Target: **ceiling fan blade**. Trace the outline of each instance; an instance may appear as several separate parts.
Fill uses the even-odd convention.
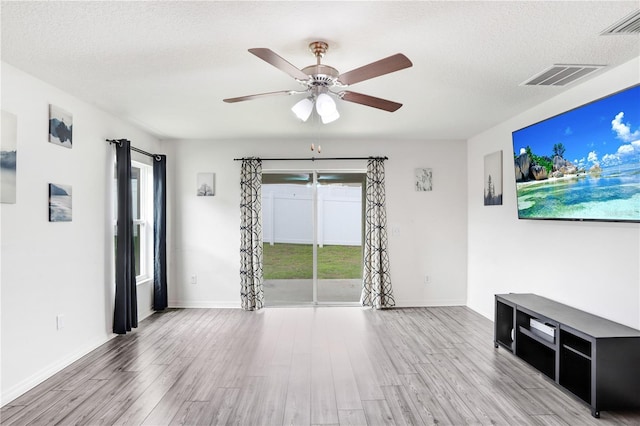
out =
[[[233,98],[222,99],[225,103],[233,103],[245,101],[265,97],[275,96],[282,95],[290,95],[295,94],[301,92],[296,91],[287,90],[283,91],[280,91],[264,93],[244,96]]]
[[[338,81],[343,84],[348,85],[354,84],[366,80],[386,74],[404,69],[413,66],[412,62],[404,55],[399,53],[388,57],[350,71],[342,74],[338,77]]]
[[[340,98],[346,101],[360,104],[372,107],[391,112],[398,110],[402,105],[402,104],[384,99],[371,96],[359,93],[348,91],[344,91],[339,94]]]
[[[295,79],[303,81],[308,80],[309,76],[277,54],[268,48],[253,48],[248,50],[249,52],[284,72],[288,74]]]

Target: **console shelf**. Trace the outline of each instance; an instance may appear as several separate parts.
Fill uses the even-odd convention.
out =
[[[552,349],[553,350],[555,350],[555,345],[551,342],[544,340],[540,337],[523,326],[519,326],[519,332],[529,337],[537,342],[542,345]]]
[[[573,353],[580,357],[584,358],[590,361],[591,361],[591,357],[588,356],[577,350],[572,348],[572,347],[566,345],[562,345],[562,349]]]
[[[521,358],[555,382],[581,399],[590,406],[592,415],[599,418],[601,410],[631,409],[640,408],[640,331],[533,294],[500,294],[495,296],[495,324],[494,347],[501,346]]]

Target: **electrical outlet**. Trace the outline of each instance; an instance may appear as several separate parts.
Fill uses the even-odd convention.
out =
[[[194,274],[192,276],[191,274],[190,280],[191,284],[197,284],[197,276],[198,275]]]
[[[57,330],[60,330],[64,328],[64,315],[62,314],[58,314],[56,317],[56,326]]]
[[[429,275],[425,275],[424,279],[424,283],[427,284],[429,284],[431,280],[430,276]]]

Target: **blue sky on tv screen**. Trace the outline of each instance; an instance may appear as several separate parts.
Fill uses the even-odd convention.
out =
[[[514,152],[518,155],[529,145],[535,155],[553,157],[553,145],[561,142],[565,148],[564,158],[579,166],[588,169],[597,163],[602,167],[633,163],[637,164],[640,160],[640,86],[636,86],[616,94],[606,97],[517,131],[513,133]]]

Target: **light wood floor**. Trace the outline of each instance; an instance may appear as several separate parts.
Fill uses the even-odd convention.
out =
[[[493,348],[492,322],[465,307],[417,308],[380,311],[358,308],[321,308],[268,308],[258,312],[209,309],[171,310],[148,318],[131,334],[117,337],[11,403],[2,408],[2,425],[53,424],[131,424],[338,425],[379,425],[430,424],[447,425],[488,424],[517,425],[640,425],[640,412],[602,412],[599,420],[590,416],[590,409],[507,351]]]

